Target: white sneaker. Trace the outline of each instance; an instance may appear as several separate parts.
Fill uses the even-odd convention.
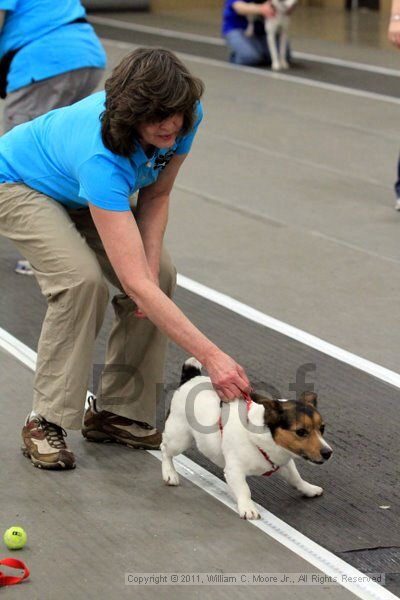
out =
[[[16,265],[15,269],[14,269],[16,273],[23,275],[28,275],[30,276],[34,274],[30,264],[29,261],[25,260],[19,260]]]
[[[395,210],[400,211],[400,198],[399,196],[396,200],[395,205]]]

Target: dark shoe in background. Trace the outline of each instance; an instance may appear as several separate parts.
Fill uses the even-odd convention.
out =
[[[104,410],[98,411],[96,407],[96,399],[92,395],[89,399],[89,406],[85,413],[82,434],[87,440],[95,442],[116,442],[137,449],[148,449],[155,450],[159,449],[162,439],[161,433],[149,424],[123,417]]]

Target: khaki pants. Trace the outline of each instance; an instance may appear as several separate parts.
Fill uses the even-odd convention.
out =
[[[86,97],[94,90],[101,80],[104,73],[103,69],[91,67],[86,67],[65,73],[30,84],[8,94],[5,101],[3,120],[3,128],[5,133],[15,126],[24,123],[44,114],[53,109],[68,106]]]
[[[155,420],[157,393],[162,385],[166,346],[166,338],[150,321],[138,319],[133,314],[135,306],[123,291],[114,271],[109,262],[88,209],[68,211],[58,202],[22,184],[0,184],[0,233],[13,241],[21,252],[31,264],[42,292],[49,303],[38,346],[38,358],[34,384],[34,410],[49,421],[68,429],[80,429],[87,389],[91,375],[93,344],[102,324],[109,297],[106,279],[122,291],[112,299],[115,316],[108,342],[105,365],[98,392],[100,407],[125,417],[154,424]],[[168,296],[172,296],[176,281],[176,271],[164,250],[160,267],[160,287]]]

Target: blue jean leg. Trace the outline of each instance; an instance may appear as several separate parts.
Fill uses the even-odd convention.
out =
[[[271,59],[265,34],[260,34],[249,37],[245,35],[244,30],[238,29],[234,29],[226,34],[226,41],[231,53],[230,60],[234,64],[251,66],[260,65],[271,65]],[[290,48],[288,48],[286,59],[290,61]],[[279,33],[277,36],[277,42],[279,45]]]
[[[248,66],[264,64],[267,62],[267,52],[269,57],[265,36],[255,36],[247,37],[242,29],[234,29],[226,34],[226,38],[227,44],[231,52],[231,62],[240,65],[250,65]]]

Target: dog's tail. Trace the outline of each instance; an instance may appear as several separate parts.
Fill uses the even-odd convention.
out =
[[[195,377],[201,375],[201,371],[202,367],[201,363],[193,357],[191,357],[183,364],[181,376],[180,387],[184,384]]]

